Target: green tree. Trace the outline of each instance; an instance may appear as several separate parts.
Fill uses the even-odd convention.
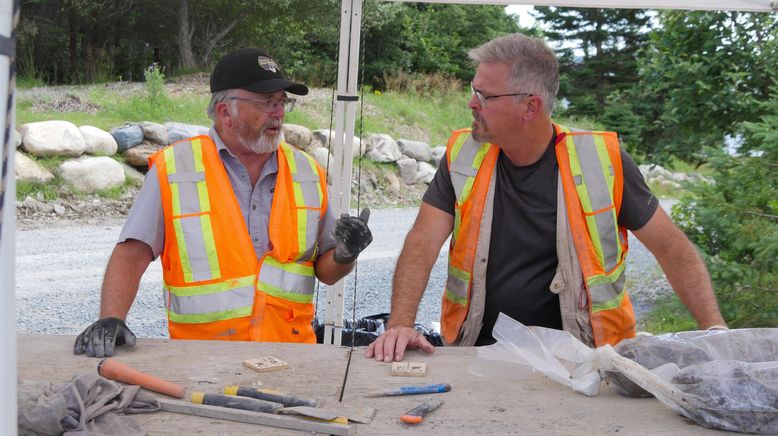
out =
[[[608,103],[608,97],[611,93],[629,88],[637,81],[637,53],[646,43],[650,17],[645,10],[619,9],[537,7],[536,19],[544,25],[546,38],[558,45],[561,79],[559,96],[569,102],[566,114],[597,119],[603,114]],[[614,102],[620,98],[616,96]]]
[[[384,88],[386,75],[400,72],[428,74],[437,73],[464,81],[472,80],[474,71],[467,55],[468,51],[500,35],[521,31],[515,20],[505,12],[505,8],[501,6],[406,3],[384,6],[377,2],[373,5],[369,2],[370,8],[377,8],[376,12],[365,16],[375,20],[365,23],[366,34],[364,38],[365,50],[363,65],[365,69],[365,81],[375,87]]]
[[[764,114],[756,121],[742,123],[745,146],[752,151],[740,156],[731,156],[712,148],[710,163],[714,170],[714,184],[701,184],[692,189],[693,197],[687,198],[674,209],[674,217],[693,242],[704,252],[723,315],[731,327],[774,327],[778,321],[778,85],[774,85],[770,99],[757,105]]]
[[[657,16],[661,25],[652,33],[650,46],[643,51],[639,59],[640,80],[630,92],[634,112],[644,119],[642,137],[638,145],[641,152],[656,162],[666,162],[673,156],[685,161],[699,164],[705,161],[705,156],[699,152],[706,146],[722,148],[726,134],[733,137],[739,134],[742,121],[758,119],[765,107],[757,103],[767,101],[771,81],[778,71],[778,18],[773,14],[750,14],[731,12],[695,12],[663,11]]]

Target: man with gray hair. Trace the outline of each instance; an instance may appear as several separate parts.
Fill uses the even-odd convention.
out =
[[[701,329],[724,326],[707,271],[693,245],[668,217],[646,185],[633,159],[619,147],[616,133],[579,131],[552,122],[551,115],[559,84],[558,62],[552,50],[541,40],[514,33],[491,41],[468,53],[477,66],[469,104],[473,117],[472,128],[456,130],[448,141],[446,155],[426,193],[414,225],[407,236],[394,273],[391,314],[386,332],[367,348],[366,356],[385,362],[402,359],[406,348],[418,348],[430,354],[435,349],[414,327],[416,311],[443,243],[451,235],[447,279],[442,302],[441,333],[445,345],[485,345],[493,343],[492,330],[500,311],[524,324],[567,330],[590,346],[612,344],[635,335],[635,319],[625,282],[628,229],[654,254],[679,298],[687,305]]]
[[[367,224],[369,212],[366,208],[358,218],[345,214],[336,220],[328,206],[326,175],[311,156],[283,142],[282,130],[283,117],[295,107],[295,100],[286,94],[307,95],[307,86],[286,79],[275,60],[256,48],[242,48],[225,55],[216,65],[210,80],[212,98],[207,111],[214,124],[208,134],[182,140],[150,156],[149,170],[142,188],[135,201],[107,267],[101,292],[100,319],[86,328],[74,343],[74,353],[95,357],[112,356],[116,345],[135,345],[135,336],[124,322],[137,293],[140,278],[152,260],[161,257],[169,334],[174,339],[301,342],[316,343],[313,327],[315,278],[331,285],[350,272],[359,253],[373,240]]]

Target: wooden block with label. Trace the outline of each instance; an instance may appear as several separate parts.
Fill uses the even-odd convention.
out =
[[[244,366],[258,372],[263,372],[277,370],[286,368],[289,365],[285,362],[272,356],[265,356],[265,357],[254,359],[248,359],[243,361]]]
[[[412,362],[392,362],[391,375],[394,376],[419,377],[426,376],[426,363]]]

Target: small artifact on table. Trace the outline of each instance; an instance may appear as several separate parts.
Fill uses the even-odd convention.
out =
[[[391,376],[421,377],[426,375],[426,363],[412,362],[393,362],[391,369]]]
[[[262,372],[275,370],[282,369],[288,367],[288,363],[272,356],[266,356],[261,358],[255,359],[248,359],[243,361],[244,366],[258,372]]]

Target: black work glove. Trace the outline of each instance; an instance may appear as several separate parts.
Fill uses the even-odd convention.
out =
[[[372,235],[367,225],[370,213],[369,208],[363,208],[358,218],[344,213],[336,221],[333,233],[337,243],[333,257],[334,261],[339,264],[347,264],[352,262],[356,259],[360,252],[366,248],[372,241]]]
[[[73,350],[74,354],[79,355],[85,352],[90,357],[111,357],[114,353],[115,345],[127,345],[131,347],[135,345],[136,341],[136,337],[121,319],[112,317],[108,317],[99,320],[87,327],[76,339]]]

